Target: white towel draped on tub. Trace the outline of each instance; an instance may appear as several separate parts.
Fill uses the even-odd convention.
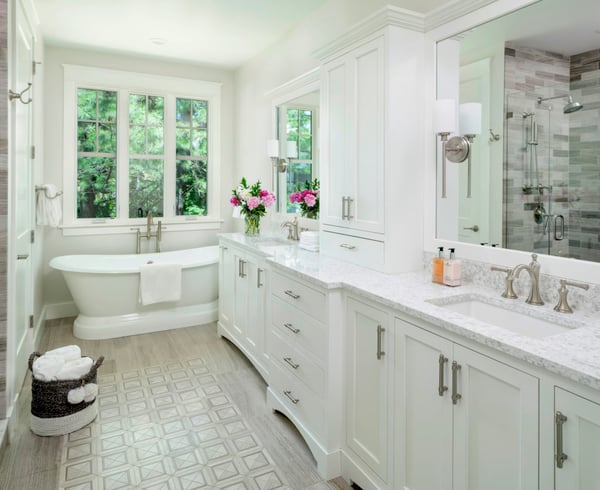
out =
[[[37,225],[45,225],[53,227],[58,227],[62,218],[62,214],[60,193],[53,184],[45,184],[39,188],[36,188],[36,221]]]
[[[154,263],[150,264],[145,264],[140,266],[140,283],[139,300],[142,305],[147,305],[157,303],[178,301],[181,297],[181,265],[168,263]]]

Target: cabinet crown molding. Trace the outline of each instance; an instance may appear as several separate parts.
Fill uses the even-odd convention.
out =
[[[341,50],[385,27],[392,26],[423,33],[493,3],[499,0],[452,0],[426,14],[425,14],[398,7],[391,5],[387,5],[356,24],[346,32],[329,43],[313,52],[313,56],[319,60],[323,60],[335,54]]]

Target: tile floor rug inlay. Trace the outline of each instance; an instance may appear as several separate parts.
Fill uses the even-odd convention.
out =
[[[59,488],[73,490],[160,489],[178,490],[202,488],[245,489],[270,489],[289,488],[284,477],[227,393],[222,389],[201,358],[109,374],[99,373],[98,418],[87,427],[64,436],[59,482]]]

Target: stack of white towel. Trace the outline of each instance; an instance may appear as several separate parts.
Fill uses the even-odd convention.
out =
[[[311,251],[319,251],[319,232],[315,231],[303,231],[300,236],[300,240],[299,247]]]
[[[95,362],[89,357],[82,357],[80,347],[75,344],[48,351],[43,355],[34,360],[32,368],[33,375],[35,379],[46,382],[55,381],[77,380],[89,373]],[[71,390],[68,394],[68,401],[74,405],[83,401],[89,402],[94,400],[98,391],[97,385],[93,383],[89,383]]]

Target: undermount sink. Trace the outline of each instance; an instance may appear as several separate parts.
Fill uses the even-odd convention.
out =
[[[509,330],[517,334],[533,338],[542,338],[570,331],[573,329],[553,322],[530,316],[524,313],[493,304],[471,297],[470,298],[458,299],[448,304],[440,304],[436,302],[438,306],[443,308],[501,328]]]
[[[294,244],[295,242],[284,238],[272,237],[271,238],[259,239],[258,246],[266,247],[285,246],[289,246]]]

